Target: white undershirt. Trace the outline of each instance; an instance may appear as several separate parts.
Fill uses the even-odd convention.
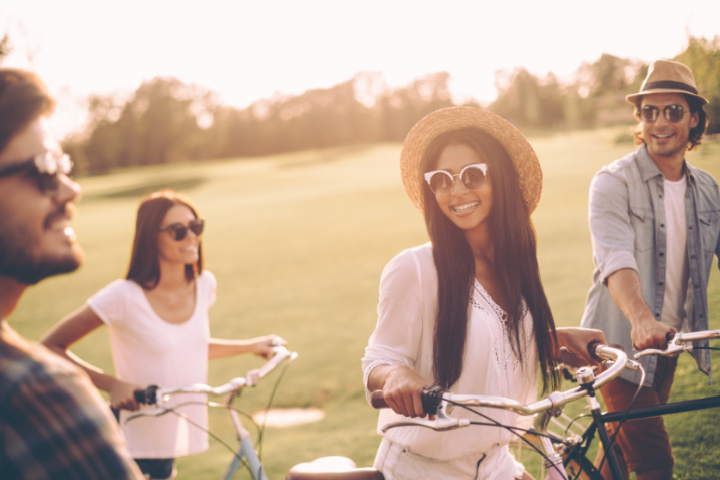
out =
[[[680,329],[685,319],[684,306],[687,288],[688,276],[687,253],[687,232],[684,197],[686,190],[686,181],[684,175],[679,181],[664,180],[664,203],[666,219],[666,243],[667,247],[666,258],[665,293],[661,319],[661,323]]]

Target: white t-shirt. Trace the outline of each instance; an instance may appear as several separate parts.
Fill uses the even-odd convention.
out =
[[[686,180],[684,176],[678,181],[664,180],[664,205],[666,220],[666,243],[667,247],[666,258],[665,292],[661,319],[662,323],[680,330],[685,320],[684,304],[685,304],[688,281],[687,242],[687,230],[684,198],[686,191]]]
[[[193,314],[186,322],[178,324],[168,323],[158,316],[150,304],[142,288],[135,282],[123,279],[112,282],[88,300],[87,304],[109,328],[116,377],[122,380],[139,385],[179,386],[207,382],[208,345],[210,336],[208,311],[216,299],[216,278],[206,270],[196,279],[196,302]],[[198,424],[200,429],[174,414],[139,417],[126,423],[126,418],[134,412],[120,411],[120,424],[134,458],[171,458],[203,451],[208,448],[207,423],[207,406],[203,404],[205,394],[184,394],[173,397],[174,404],[197,401],[202,404],[180,407],[175,410]]]
[[[437,299],[437,275],[430,243],[403,251],[388,263],[381,276],[377,326],[371,336],[362,361],[365,373],[379,361],[407,365],[428,380],[433,380],[433,337]],[[475,281],[471,301],[469,326],[462,374],[450,390],[456,393],[486,394],[507,397],[525,404],[535,400],[537,393],[537,351],[533,336],[531,315],[528,311],[522,319],[526,346],[522,350],[524,365],[517,360],[512,351],[502,318],[504,314],[479,283]],[[492,427],[471,427],[442,432],[420,427],[396,427],[383,434],[388,440],[407,447],[417,454],[435,459],[450,460],[476,453],[497,452],[501,455],[509,455],[506,449],[498,448],[508,444],[514,436],[505,429]],[[483,413],[506,425],[515,426],[522,417],[522,426],[529,426],[532,420],[504,410],[494,409],[480,409]],[[406,418],[388,409],[379,412],[378,433],[382,434],[380,426]],[[483,463],[503,462],[499,459],[486,458]],[[462,409],[454,409],[454,415],[465,416]],[[468,418],[478,420],[478,416],[467,414]],[[507,478],[513,478],[510,471]]]

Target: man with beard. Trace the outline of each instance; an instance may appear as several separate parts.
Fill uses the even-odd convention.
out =
[[[80,195],[80,187],[68,177],[72,164],[50,129],[48,119],[54,109],[54,100],[41,80],[33,73],[11,69],[0,69],[0,471],[3,479],[136,479],[143,478],[131,458],[124,440],[109,410],[85,374],[65,360],[36,344],[28,341],[12,330],[4,319],[12,313],[26,288],[49,276],[75,271],[84,258],[69,224],[74,212],[73,202]]]

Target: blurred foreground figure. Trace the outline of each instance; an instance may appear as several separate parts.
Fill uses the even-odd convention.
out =
[[[68,177],[72,165],[48,126],[55,102],[40,79],[31,72],[0,68],[0,473],[3,479],[136,479],[143,478],[130,456],[123,437],[105,403],[84,372],[40,345],[27,341],[9,327],[4,318],[11,314],[26,288],[47,277],[73,271],[82,263],[83,256],[69,223],[74,213],[73,201],[79,196],[80,187]]]

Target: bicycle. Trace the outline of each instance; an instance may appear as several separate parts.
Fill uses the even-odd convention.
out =
[[[583,415],[573,418],[565,417],[565,424],[559,421],[553,420],[556,427],[562,428],[562,434],[553,434],[553,441],[562,451],[566,462],[571,462],[578,465],[584,465],[581,469],[572,470],[577,478],[596,479],[602,478],[587,454],[600,430],[605,430],[605,424],[641,419],[678,413],[684,413],[720,407],[720,394],[698,399],[680,401],[652,407],[640,408],[631,408],[627,410],[618,412],[605,412],[584,426],[579,426],[578,421]],[[678,333],[673,336],[665,349],[646,349],[635,354],[634,359],[649,355],[676,356],[684,352],[690,352],[694,349],[709,348],[706,341],[701,345],[694,344],[701,341],[720,338],[720,330],[706,330],[696,332]],[[567,436],[571,429],[575,434]],[[606,455],[609,450],[605,449]]]
[[[230,480],[241,468],[246,467],[252,480],[268,480],[266,472],[262,464],[259,452],[253,445],[250,434],[243,424],[240,414],[233,404],[244,387],[253,387],[263,378],[285,361],[291,362],[299,355],[295,352],[289,351],[285,346],[275,346],[273,357],[258,369],[251,370],[243,377],[237,377],[215,388],[205,384],[197,384],[175,387],[160,387],[152,385],[135,392],[135,398],[138,403],[149,405],[155,405],[155,409],[143,410],[127,418],[127,422],[141,416],[154,416],[175,413],[174,409],[182,405],[172,405],[168,402],[172,396],[191,393],[202,393],[216,395],[227,395],[223,403],[206,402],[209,407],[225,408],[230,416],[238,441],[238,447],[236,451],[220,439],[215,438],[232,452],[233,456],[222,478],[226,480]],[[287,480],[383,480],[382,473],[372,468],[358,468],[353,461],[345,457],[334,456],[320,458],[313,461],[295,465],[288,473]]]
[[[184,394],[199,393],[226,396],[224,403],[217,403],[210,401],[205,401],[208,407],[226,408],[237,435],[238,446],[236,450],[220,439],[215,438],[234,454],[222,478],[226,480],[230,480],[243,466],[247,468],[253,480],[267,480],[267,476],[261,462],[260,457],[251,440],[251,433],[244,427],[239,411],[234,407],[234,402],[244,387],[253,387],[263,378],[284,362],[290,363],[299,355],[283,346],[275,346],[273,356],[259,368],[248,371],[245,376],[233,378],[226,383],[217,387],[213,387],[201,383],[174,387],[160,387],[156,385],[149,386],[144,389],[135,391],[135,398],[138,403],[156,406],[152,409],[142,410],[131,416],[125,421],[129,421],[142,416],[155,416],[173,413],[179,415],[174,409],[184,404],[175,405],[169,402],[172,396]]]
[[[434,420],[409,418],[385,425],[380,429],[384,432],[392,428],[403,426],[418,426],[430,428],[437,431],[443,431],[475,425],[484,426],[495,426],[507,429],[522,439],[525,432],[518,428],[501,424],[473,408],[487,407],[510,410],[522,415],[531,416],[539,413],[550,412],[547,416],[539,415],[535,417],[533,434],[539,442],[539,446],[529,439],[525,439],[528,445],[544,457],[550,480],[568,479],[562,456],[556,451],[552,442],[552,437],[547,431],[547,421],[550,417],[559,415],[565,405],[585,397],[589,398],[592,406],[599,410],[594,389],[603,385],[615,378],[626,368],[639,368],[639,363],[629,360],[624,351],[599,344],[593,344],[589,351],[608,365],[607,369],[596,376],[590,367],[581,367],[578,371],[579,386],[565,391],[555,391],[538,401],[525,405],[511,399],[489,395],[457,394],[443,390],[436,385],[424,389],[422,396],[423,408],[426,413],[434,416]],[[452,417],[452,413],[455,408],[461,408],[477,414],[481,421]],[[371,404],[376,408],[387,408],[382,395],[382,391],[374,391],[371,397]]]
[[[427,388],[423,393],[423,408],[428,413],[434,413],[436,420],[412,419],[385,425],[383,431],[400,426],[421,426],[440,431],[476,425],[493,426],[507,428],[518,436],[519,440],[542,456],[550,480],[584,479],[594,480],[603,479],[587,454],[593,439],[597,436],[605,449],[606,459],[615,479],[622,478],[611,444],[612,440],[605,427],[606,422],[622,422],[626,420],[680,412],[687,412],[720,406],[720,396],[674,403],[650,408],[636,409],[612,413],[602,412],[594,391],[619,375],[624,368],[641,369],[640,364],[628,358],[624,351],[601,345],[593,345],[590,351],[607,365],[607,369],[596,376],[593,368],[583,367],[577,369],[576,376],[579,386],[563,391],[553,392],[535,403],[523,405],[513,400],[495,396],[459,394],[443,391],[437,386]],[[636,357],[652,354],[674,355],[697,348],[685,343],[720,337],[720,329],[689,333],[678,333],[669,342],[666,350],[648,350],[638,353]],[[472,408],[488,407],[512,410],[523,415],[536,415],[533,430],[525,431],[497,423]],[[564,425],[554,418],[561,416],[564,406],[587,396],[590,408],[590,424],[584,428],[578,428],[576,419],[564,417],[569,423]],[[451,417],[453,408],[465,408],[484,418],[485,422]],[[377,408],[385,408],[381,390],[372,394],[372,405]],[[563,429],[560,435],[549,430],[551,422]]]

